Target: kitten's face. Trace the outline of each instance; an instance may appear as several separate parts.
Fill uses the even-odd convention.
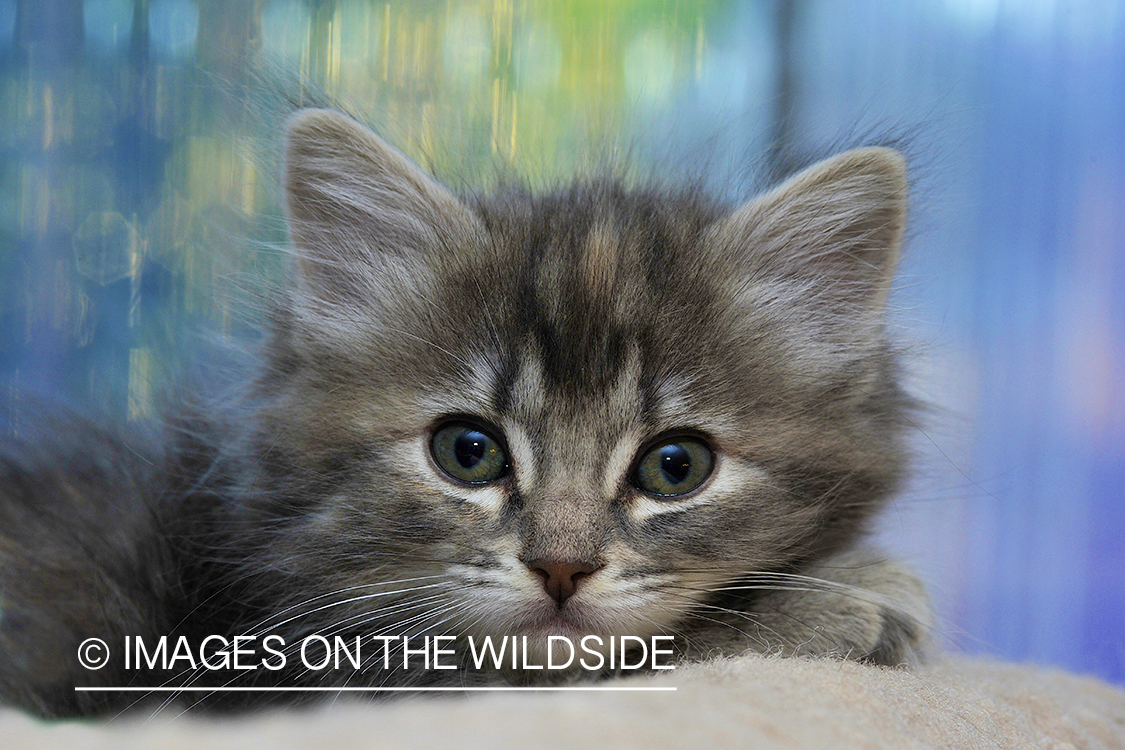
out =
[[[272,399],[264,437],[288,473],[317,478],[276,551],[313,586],[328,591],[382,581],[414,579],[408,600],[385,616],[409,629],[495,634],[640,635],[671,633],[714,591],[750,572],[775,570],[848,542],[891,490],[901,471],[900,427],[904,405],[882,329],[882,310],[901,238],[905,188],[901,157],[882,149],[857,150],[817,166],[731,213],[695,196],[628,191],[609,182],[546,195],[510,194],[463,203],[357,124],[333,113],[305,112],[291,123],[287,181],[290,228],[302,260],[294,306],[274,342],[275,372],[263,382]],[[357,618],[382,604],[356,603]]]

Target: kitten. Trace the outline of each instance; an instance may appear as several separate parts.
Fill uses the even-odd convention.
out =
[[[75,692],[75,685],[415,685],[548,679],[535,672],[384,669],[382,664],[314,673],[290,663],[280,670],[126,669],[117,654],[103,670],[84,670],[75,658],[80,642],[98,636],[116,650],[126,636],[183,638],[195,648],[209,634],[279,634],[291,645],[306,635],[528,635],[541,654],[545,635],[672,636],[678,660],[755,651],[796,655],[832,655],[894,666],[918,657],[931,616],[922,586],[911,572],[855,545],[868,521],[897,489],[905,474],[904,433],[910,407],[885,330],[884,310],[903,235],[907,191],[904,159],[893,150],[866,147],[823,161],[734,210],[696,192],[629,189],[609,179],[538,195],[518,189],[460,199],[357,122],[331,111],[306,110],[290,119],[284,184],[291,239],[298,258],[292,290],[275,312],[253,384],[239,404],[186,400],[146,433],[107,430],[66,417],[43,418],[45,439],[4,448],[0,473],[0,699],[46,716],[91,715],[130,705],[137,695]]]

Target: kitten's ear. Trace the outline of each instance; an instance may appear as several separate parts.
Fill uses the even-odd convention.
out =
[[[724,259],[747,270],[747,282],[781,278],[803,284],[813,301],[837,308],[883,309],[899,256],[905,225],[908,193],[905,160],[896,150],[872,147],[849,151],[811,166],[760,197],[753,199],[719,222],[712,230],[712,246]]]
[[[482,224],[456,196],[364,126],[335,111],[309,109],[297,113],[287,122],[287,147],[284,178],[287,217],[292,241],[301,256],[300,275],[317,286],[344,291],[373,267],[398,267],[424,264],[426,254],[442,248],[462,246],[483,232]]]

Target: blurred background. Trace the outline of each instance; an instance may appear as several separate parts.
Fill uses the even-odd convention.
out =
[[[607,158],[628,164],[632,174],[702,175],[711,188],[737,198],[835,145],[905,137],[915,179],[911,240],[894,301],[897,334],[911,349],[913,389],[931,405],[918,427],[918,479],[884,519],[882,543],[926,571],[942,614],[938,637],[945,645],[1000,657],[1055,665],[1125,684],[1125,34],[1125,6],[1106,0],[952,0],[872,1],[628,0],[0,0],[0,405],[6,413],[31,391],[134,419],[150,411],[153,389],[188,356],[199,330],[252,336],[254,292],[284,278],[276,174],[279,118],[286,109],[327,96],[367,120],[416,160],[458,187],[486,187],[512,168],[538,186]]]

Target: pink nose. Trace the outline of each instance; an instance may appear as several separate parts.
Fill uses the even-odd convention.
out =
[[[579,581],[597,571],[603,566],[585,562],[567,562],[544,559],[537,559],[526,562],[527,567],[541,577],[546,591],[560,606],[576,592]]]

